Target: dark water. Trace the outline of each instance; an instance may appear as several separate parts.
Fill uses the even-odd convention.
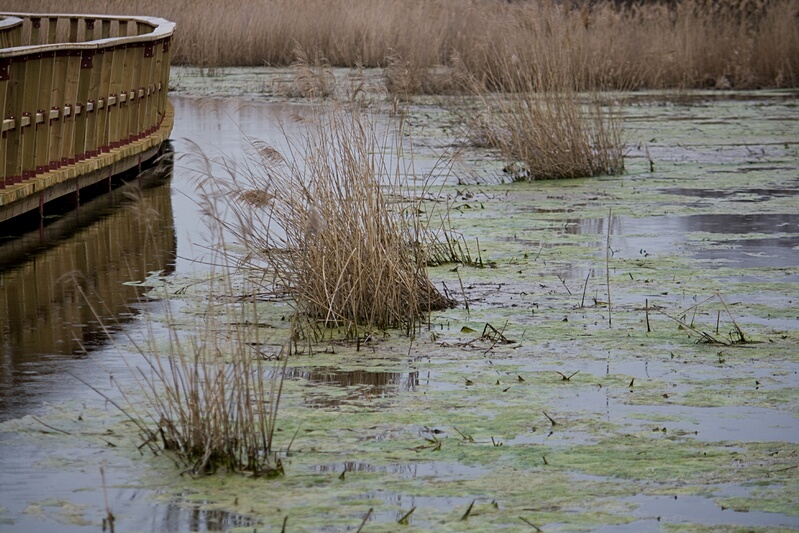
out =
[[[711,265],[748,269],[765,267],[784,268],[799,265],[799,214],[793,213],[730,213],[726,214],[697,214],[681,216],[659,216],[647,217],[611,216],[611,246],[615,257],[630,258],[678,252],[706,261]],[[567,219],[563,230],[564,234],[592,234],[602,238],[607,234],[607,218],[595,219]],[[697,234],[694,239],[687,238],[687,234]]]
[[[113,191],[90,200],[73,210],[30,227],[22,226],[16,221],[3,226],[0,247],[0,416],[0,421],[19,417],[36,409],[42,399],[55,389],[76,386],[73,380],[64,378],[63,371],[108,342],[103,324],[114,331],[135,319],[137,312],[132,305],[139,297],[138,289],[125,283],[141,281],[151,274],[167,275],[173,271],[176,243],[170,198],[171,161],[166,160],[146,172],[142,182],[135,180]]]
[[[39,408],[52,391],[75,386],[74,380],[64,378],[64,371],[81,374],[84,368],[74,362],[86,360],[89,353],[109,343],[101,323],[115,331],[137,318],[140,290],[125,283],[140,282],[150,276],[204,270],[210,239],[197,188],[202,178],[207,158],[215,172],[222,167],[215,162],[222,157],[244,160],[248,144],[244,137],[264,139],[282,149],[283,129],[289,132],[298,125],[291,117],[307,111],[300,105],[256,104],[232,99],[218,100],[172,97],[176,118],[173,134],[174,159],[165,159],[158,172],[149,172],[141,190],[136,179],[128,186],[90,200],[76,209],[48,219],[41,229],[37,222],[27,231],[20,231],[16,223],[0,230],[0,421],[21,417]]]
[[[80,406],[108,407],[99,396],[71,376],[75,374],[113,396],[119,394],[109,385],[109,375],[122,380],[129,372],[109,342],[108,333],[139,328],[141,310],[149,304],[141,300],[141,290],[131,285],[151,277],[202,270],[208,240],[196,189],[203,162],[196,147],[201,146],[208,157],[243,157],[244,135],[281,139],[278,123],[294,111],[282,105],[255,106],[233,100],[211,101],[172,97],[177,119],[173,131],[174,161],[140,189],[137,183],[84,203],[77,210],[65,212],[27,230],[6,226],[0,239],[0,422],[46,412],[49,405],[70,401]],[[12,433],[0,433],[0,531],[97,531],[105,514],[105,496],[100,486],[99,465],[92,459],[99,451],[91,449],[69,449],[70,464],[49,464],[62,450],[33,445]],[[253,524],[249,517],[202,509],[187,501],[153,504],[153,488],[126,488],[127,474],[106,465],[109,504],[117,516],[117,531],[220,531]],[[75,522],[64,518],[63,501],[82,506]],[[42,435],[55,433],[42,425]],[[41,501],[52,502],[52,507],[38,505]]]

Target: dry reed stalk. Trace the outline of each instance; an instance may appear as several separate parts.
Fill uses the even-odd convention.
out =
[[[151,329],[143,345],[135,344],[148,366],[138,369],[140,387],[147,392],[147,418],[157,422],[157,431],[149,438],[157,438],[163,450],[176,452],[193,474],[214,472],[221,468],[230,471],[245,471],[257,475],[277,475],[282,472],[279,460],[273,452],[273,439],[293,325],[274,365],[267,365],[262,354],[254,348],[265,340],[260,338],[256,292],[235,279],[236,258],[228,256],[222,243],[213,247],[221,252],[207,284],[206,308],[187,334],[182,334],[173,323],[174,318],[168,310],[169,337],[165,349],[162,341]],[[252,295],[240,303],[242,293]]]
[[[507,164],[506,169],[514,179],[552,179],[588,177],[604,174],[618,174],[624,170],[620,115],[604,101],[598,91],[578,92],[582,87],[596,85],[584,82],[585,61],[566,48],[551,49],[542,37],[521,48],[514,35],[494,48],[488,48],[485,53],[493,65],[491,75],[483,80],[471,79],[469,85],[471,91],[476,94],[484,111],[473,121],[475,132],[468,135],[499,149]],[[542,19],[536,19],[535,24],[550,27],[561,24],[557,10],[542,11]],[[544,31],[540,36],[552,34]]]
[[[608,323],[609,327],[612,327],[612,308],[610,278],[610,265],[611,247],[612,213],[612,208],[609,207],[607,227],[606,250],[606,280],[608,312]]]
[[[148,297],[163,297],[165,332],[156,332],[153,321],[147,320],[142,339],[122,327],[120,332],[133,348],[133,354],[122,354],[136,385],[133,390],[120,390],[124,401],[115,401],[78,376],[78,380],[102,395],[136,425],[145,443],[155,453],[166,452],[192,474],[212,473],[218,470],[248,472],[253,475],[280,475],[282,468],[273,449],[273,438],[291,340],[282,345],[276,365],[267,365],[262,354],[252,347],[268,340],[260,338],[258,301],[253,290],[239,272],[236,258],[226,252],[223,227],[211,216],[212,250],[218,250],[199,305],[204,308],[188,326],[179,324],[180,320],[171,311],[166,284],[152,289]],[[215,198],[206,198],[201,206],[208,212],[216,212]],[[86,302],[91,302],[76,279],[75,286]],[[116,338],[101,321],[104,332],[113,343]],[[95,318],[100,321],[99,309],[91,308]],[[241,293],[250,296],[241,304]],[[287,336],[293,337],[293,322]]]
[[[291,65],[296,59],[295,45],[326,58],[331,66],[385,68],[393,53],[410,62],[409,67],[420,73],[448,65],[454,51],[477,80],[496,78],[496,68],[484,50],[497,47],[509,59],[515,52],[522,67],[528,69],[536,63],[532,58],[539,50],[526,44],[533,40],[546,53],[562,49],[583,66],[582,88],[596,82],[598,88],[642,89],[716,87],[722,88],[795,87],[799,84],[799,0],[676,0],[672,2],[553,2],[546,0],[508,3],[495,0],[452,0],[447,2],[374,0],[370,1],[271,0],[267,6],[259,0],[216,2],[141,0],[134,3],[117,0],[82,0],[79,10],[85,13],[140,14],[159,16],[178,22],[173,51],[175,63],[204,67],[233,66]],[[0,10],[51,13],[75,12],[75,3],[64,0],[26,0],[23,7],[18,0],[0,0]]]
[[[327,98],[335,95],[336,81],[332,69],[327,59],[317,49],[312,59],[308,54],[298,43],[294,50],[296,58],[292,65],[294,72],[293,80],[287,96],[293,97],[316,98]]]
[[[413,335],[429,311],[451,307],[455,303],[442,295],[429,280],[426,267],[432,255],[437,256],[443,222],[434,225],[435,207],[423,215],[427,186],[419,190],[409,185],[408,164],[402,154],[402,123],[396,131],[355,110],[337,108],[324,111],[308,122],[306,132],[298,137],[287,136],[286,156],[262,142],[252,141],[252,156],[247,165],[232,173],[226,185],[216,178],[207,183],[221,188],[237,221],[229,227],[250,251],[250,262],[265,270],[273,285],[267,289],[286,294],[292,299],[299,314],[314,331],[316,327],[342,327],[352,339],[375,329],[400,328]]]

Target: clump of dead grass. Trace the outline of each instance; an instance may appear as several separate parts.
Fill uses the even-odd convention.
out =
[[[506,164],[506,170],[514,180],[575,178],[620,173],[624,170],[621,118],[595,87],[602,83],[586,81],[586,57],[575,57],[564,41],[562,48],[547,47],[544,41],[555,39],[569,40],[569,32],[554,34],[550,29],[562,25],[559,10],[553,9],[540,12],[541,18],[529,22],[538,28],[523,39],[516,35],[500,43],[497,48],[487,48],[485,53],[492,65],[492,74],[481,79],[470,78],[466,86],[477,98],[479,112],[459,110],[467,127],[466,136],[473,144],[498,148]]]
[[[206,278],[177,289],[178,298],[186,298],[196,313],[179,316],[172,311],[173,286],[156,278],[144,282],[149,299],[162,299],[163,314],[157,319],[147,319],[142,335],[127,328],[119,328],[128,346],[119,350],[137,385],[120,388],[122,401],[113,398],[77,376],[78,380],[102,395],[135,425],[143,441],[141,448],[147,447],[156,455],[165,454],[192,475],[212,474],[219,471],[244,473],[254,476],[282,475],[282,466],[273,441],[285,372],[293,334],[293,322],[282,344],[265,335],[259,326],[261,310],[257,292],[238,268],[237,258],[229,255],[223,240],[216,240],[210,247],[214,252],[211,271]],[[223,239],[223,229],[212,216],[211,236]],[[105,333],[113,343],[119,340],[104,324]],[[84,299],[90,301],[79,283],[75,283]],[[215,212],[215,207],[205,201],[205,208]],[[92,308],[95,318],[100,321],[99,310]],[[264,345],[273,345],[269,352],[263,351]],[[184,297],[188,288],[194,293]]]
[[[295,305],[298,314],[317,336],[325,327],[339,327],[355,340],[365,332],[398,328],[412,335],[430,312],[453,306],[454,302],[440,293],[429,280],[426,268],[442,230],[443,217],[436,218],[435,206],[425,211],[426,187],[414,188],[409,184],[414,174],[396,139],[402,139],[401,124],[398,131],[356,110],[335,109],[321,110],[316,118],[307,120],[307,133],[297,138],[287,138],[288,146],[283,151],[254,140],[252,157],[245,169],[233,172],[225,193],[237,218],[231,229],[250,252],[247,263],[263,268],[272,292],[288,295]]]
[[[336,87],[336,80],[329,62],[318,49],[311,57],[298,43],[294,49],[295,59],[291,66],[293,71],[293,79],[286,96],[292,97],[313,98],[327,98],[335,95]]]

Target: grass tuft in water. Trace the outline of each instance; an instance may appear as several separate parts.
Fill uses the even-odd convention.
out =
[[[412,161],[406,160],[402,146],[403,124],[379,125],[362,112],[337,108],[319,112],[318,116],[307,121],[307,132],[298,138],[286,138],[287,146],[282,152],[256,140],[243,176],[233,173],[224,193],[237,221],[229,227],[248,250],[247,265],[263,270],[267,293],[286,295],[293,303],[299,316],[319,337],[327,327],[343,328],[349,338],[358,339],[372,331],[399,328],[412,335],[430,312],[454,306],[454,301],[440,293],[428,279],[427,264],[438,260],[445,216],[439,216],[435,202],[428,202],[430,191],[426,181],[414,188]]]
[[[471,78],[467,84],[472,94],[477,94],[480,111],[466,118],[467,137],[474,145],[498,148],[506,164],[505,171],[514,181],[587,177],[620,174],[624,169],[621,117],[610,102],[605,102],[598,91],[579,92],[585,87],[595,86],[582,81],[584,66],[563,50],[548,48],[542,45],[533,47],[539,51],[522,61],[516,53],[508,55],[502,47],[492,48],[485,53],[493,58],[494,71],[484,79]]]
[[[119,350],[137,385],[130,390],[120,389],[123,400],[117,401],[78,376],[74,377],[101,395],[135,424],[143,440],[141,448],[148,447],[155,455],[166,454],[192,475],[209,474],[221,471],[271,477],[282,474],[282,465],[273,450],[273,438],[290,344],[284,342],[274,363],[268,363],[258,347],[268,342],[260,328],[258,300],[236,269],[236,257],[227,253],[222,228],[211,219],[216,244],[210,248],[217,252],[212,262],[212,269],[199,296],[199,311],[187,320],[172,311],[168,282],[153,288],[147,296],[162,300],[165,314],[163,325],[147,320],[141,336],[126,328],[121,328],[121,335],[131,348]],[[118,345],[119,340],[105,324],[101,326],[110,340]],[[91,302],[76,278],[74,284],[86,302]],[[98,311],[92,308],[96,321],[101,321]],[[293,330],[293,322],[288,333],[290,340]]]

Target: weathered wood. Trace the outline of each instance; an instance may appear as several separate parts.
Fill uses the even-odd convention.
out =
[[[169,74],[169,41],[175,24],[154,18],[82,15],[46,15],[15,13],[0,15],[0,118],[0,195],[0,210],[9,205],[9,197],[18,198],[28,180],[67,169],[71,172],[83,161],[92,161],[94,167],[80,166],[86,172],[94,172],[103,155],[124,149],[125,157],[130,157],[128,147],[133,145],[144,150],[139,142],[158,132],[167,111],[167,94]],[[168,138],[162,134],[159,143]]]
[[[174,112],[170,105],[166,111],[165,118],[158,130],[149,136],[108,153],[40,175],[0,191],[0,222],[7,220],[38,208],[41,202],[46,203],[106,179],[110,173],[115,175],[137,166],[140,162],[154,158],[160,152],[162,143],[166,141],[171,133],[174,117]]]
[[[8,99],[6,106],[7,113],[5,117],[14,126],[2,133],[7,139],[7,150],[5,163],[6,173],[5,185],[8,186],[21,181],[22,177],[22,137],[23,127],[21,123],[24,108],[23,103],[24,87],[23,82],[25,78],[28,64],[22,61],[11,61],[9,68]],[[4,119],[4,129],[7,124]]]
[[[32,127],[35,134],[34,161],[34,173],[38,175],[49,170],[50,152],[50,138],[49,125],[50,109],[54,103],[52,98],[54,78],[55,58],[54,51],[42,55],[40,62],[36,117],[35,123]]]

